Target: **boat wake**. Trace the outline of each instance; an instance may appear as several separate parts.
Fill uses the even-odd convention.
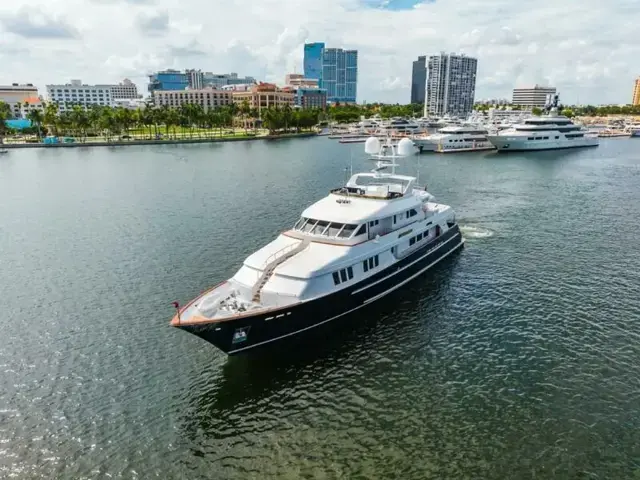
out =
[[[494,232],[486,228],[474,226],[466,225],[460,225],[460,230],[465,238],[471,238],[478,239],[489,238],[494,236]]]

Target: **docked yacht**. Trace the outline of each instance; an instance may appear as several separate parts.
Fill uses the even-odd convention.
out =
[[[478,125],[463,125],[461,126],[450,126],[442,128],[435,134],[413,138],[414,143],[420,152],[427,151],[433,151],[443,153],[469,151],[490,150],[496,148],[486,139],[489,133],[487,129]]]
[[[365,119],[363,116],[360,121],[349,128],[349,133],[353,134],[366,135],[370,135],[378,131],[381,125],[381,119],[375,118]]]
[[[247,257],[233,277],[213,287],[182,307],[174,302],[177,312],[170,324],[198,336],[230,355],[248,351],[297,334],[342,317],[370,304],[403,286],[463,246],[464,240],[458,227],[453,209],[449,206],[438,203],[414,177],[395,174],[396,160],[412,153],[414,147],[409,139],[403,139],[396,145],[372,137],[365,143],[365,150],[377,164],[371,172],[353,174],[345,186],[331,190],[327,196],[307,208],[292,228],[281,233],[276,239]]]
[[[417,132],[422,129],[420,125],[416,122],[410,119],[395,117],[384,123],[380,127],[380,131],[386,134],[409,134]]]
[[[599,140],[597,136],[590,133],[582,126],[574,124],[569,118],[560,114],[560,109],[558,105],[558,95],[554,94],[553,101],[546,106],[546,115],[528,118],[521,123],[513,125],[513,127],[500,131],[487,137],[490,142],[500,151],[524,151],[558,149],[599,146]]]

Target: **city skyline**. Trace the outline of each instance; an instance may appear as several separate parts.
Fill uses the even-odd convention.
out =
[[[594,1],[562,3],[541,0],[534,9],[506,0],[496,0],[489,11],[485,2],[437,1],[422,2],[409,9],[401,9],[397,2],[368,2],[357,0],[329,0],[326,4],[294,3],[293,15],[281,15],[282,6],[270,0],[253,7],[243,1],[227,2],[221,6],[198,0],[185,0],[179,4],[165,0],[79,0],[73,3],[54,0],[38,2],[27,11],[16,2],[1,6],[0,25],[2,37],[0,84],[32,83],[43,89],[47,83],[60,83],[70,78],[81,78],[89,84],[114,83],[127,76],[146,94],[147,73],[169,68],[199,68],[204,71],[239,72],[267,82],[279,82],[285,74],[300,69],[304,41],[322,41],[329,45],[358,49],[359,57],[358,101],[405,103],[410,96],[411,64],[420,55],[430,55],[440,51],[463,52],[480,60],[476,98],[508,98],[514,86],[539,84],[556,86],[565,103],[630,103],[630,90],[640,71],[632,62],[640,53],[634,33],[637,13],[628,0],[617,0],[605,6]],[[116,25],[104,18],[120,18]],[[373,26],[362,33],[362,25]]]

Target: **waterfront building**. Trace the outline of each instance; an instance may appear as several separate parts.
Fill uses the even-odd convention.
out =
[[[173,90],[157,90],[153,92],[153,101],[156,106],[167,106],[171,108],[178,108],[185,104],[198,104],[206,111],[231,104],[233,100],[232,96],[232,92],[219,89],[207,88],[201,89]]]
[[[556,93],[556,87],[545,87],[536,84],[532,87],[522,87],[513,89],[512,100],[513,105],[523,106],[531,108],[535,107],[542,108],[548,103],[549,98],[553,98]]]
[[[293,86],[295,87],[291,87],[295,95],[294,100],[294,106],[305,109],[312,108],[319,108],[323,110],[326,109],[327,99],[327,90],[316,87]]]
[[[126,78],[122,82],[116,85],[105,85],[110,86],[111,90],[111,99],[137,99],[142,97],[138,93],[137,86],[130,79]]]
[[[443,52],[429,57],[427,69],[428,73],[425,108],[425,116],[432,115],[442,115],[467,116],[473,110],[477,69],[477,59],[461,54],[449,54]]]
[[[201,70],[190,69],[185,71],[187,78],[188,83],[188,87],[192,89],[202,89],[204,85],[204,75]]]
[[[640,77],[638,77],[635,81],[635,82],[632,99],[632,105],[640,105]]]
[[[287,105],[293,108],[295,95],[291,89],[280,89],[274,84],[260,82],[259,84],[253,86],[245,91],[235,91],[231,92],[233,96],[233,102],[240,105],[246,100],[249,104],[250,108],[257,110],[260,117],[263,109],[273,107],[283,107]]]
[[[299,108],[318,108],[325,109],[327,101],[327,90],[319,87],[319,81],[316,79],[305,78],[303,74],[293,74],[286,74],[285,79],[286,89],[291,91],[295,94],[294,101],[294,105]]]
[[[150,82],[148,88],[149,92],[152,93],[157,90],[185,90],[189,85],[188,74],[172,69],[168,70],[162,71],[149,75]]]
[[[112,106],[112,89],[115,85],[85,85],[79,80],[72,80],[67,84],[54,84],[46,86],[48,99],[58,104],[60,113],[69,110],[74,105],[80,105],[86,109],[94,105],[101,106]]]
[[[426,77],[427,73],[426,62],[426,56],[419,56],[417,60],[413,62],[411,88],[411,104],[424,104],[426,92]]]
[[[255,84],[256,82],[255,78],[249,76],[243,77],[238,77],[238,74],[234,72],[226,74],[215,74],[211,72],[205,72],[203,75],[203,86],[207,86],[217,88],[230,85]]]
[[[0,101],[5,102],[9,107],[14,118],[24,118],[23,111],[23,104],[27,102],[35,104],[34,99],[40,100],[38,97],[38,89],[32,83],[22,84],[14,83],[10,85],[0,85]]]

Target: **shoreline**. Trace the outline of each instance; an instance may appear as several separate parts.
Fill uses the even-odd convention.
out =
[[[167,145],[190,144],[233,142],[246,141],[267,140],[271,140],[291,138],[306,138],[319,135],[314,132],[304,132],[299,133],[240,137],[236,138],[232,137],[225,138],[193,139],[157,140],[150,139],[146,140],[122,140],[110,142],[93,142],[53,143],[49,144],[41,143],[29,143],[1,144],[0,148],[4,148],[8,150],[13,149],[46,148],[64,148],[97,147],[131,146],[140,145]]]

